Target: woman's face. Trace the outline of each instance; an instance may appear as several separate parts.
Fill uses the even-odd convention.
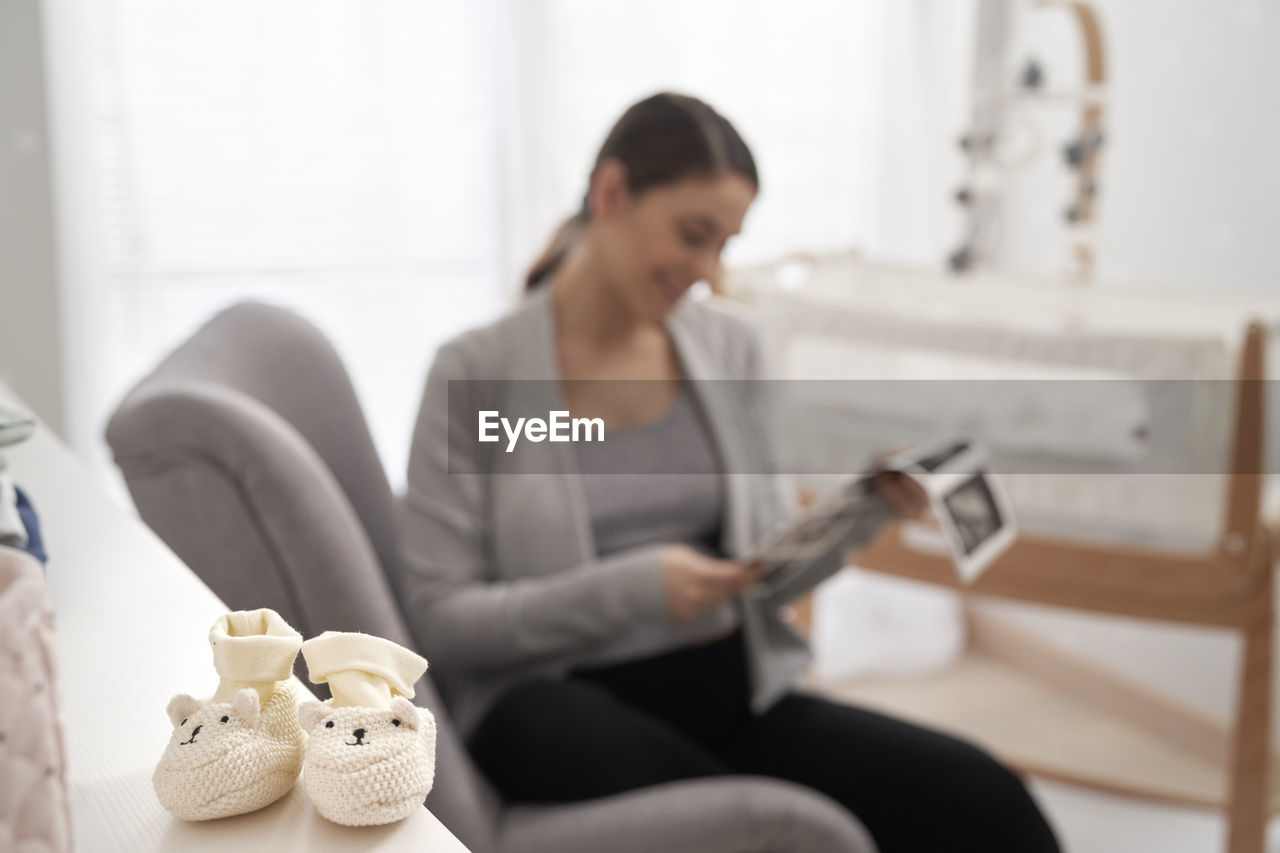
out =
[[[744,218],[756,194],[751,182],[734,172],[708,178],[688,178],[672,184],[653,187],[633,196],[626,188],[624,171],[618,163],[614,175],[598,174],[605,183],[615,182],[594,205],[593,216],[598,224],[603,260],[609,282],[636,315],[658,322],[667,316],[696,281],[717,279],[720,268],[720,256],[728,239],[739,232]]]

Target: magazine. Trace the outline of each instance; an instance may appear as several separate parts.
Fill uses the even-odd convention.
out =
[[[877,470],[854,479],[820,499],[743,559],[749,562],[759,562],[767,566],[766,582],[779,583],[781,577],[829,554],[843,540],[862,513],[868,512],[873,490],[872,479],[882,472],[898,471],[917,482],[928,497],[931,510],[944,535],[957,572],[963,583],[972,583],[1016,539],[1016,525],[1006,493],[991,470],[988,452],[979,442],[968,438],[954,438],[890,456]]]

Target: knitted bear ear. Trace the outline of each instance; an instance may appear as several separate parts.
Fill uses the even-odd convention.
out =
[[[232,701],[232,708],[242,719],[249,728],[256,728],[260,717],[260,697],[256,689],[250,688],[243,688],[237,692]]]
[[[201,703],[189,695],[185,694],[178,694],[171,699],[166,708],[166,712],[174,727],[181,725],[182,721],[192,715],[201,707]]]
[[[402,696],[396,696],[391,703],[391,710],[393,721],[399,720],[401,725],[416,731],[420,725],[419,710],[407,699]]]
[[[312,700],[305,702],[299,706],[298,711],[299,724],[304,731],[310,733],[328,713],[329,709],[321,702]]]

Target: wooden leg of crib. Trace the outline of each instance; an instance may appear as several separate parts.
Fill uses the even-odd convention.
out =
[[[1235,727],[1231,749],[1228,808],[1228,853],[1264,853],[1270,793],[1269,775],[1271,746],[1270,730],[1273,675],[1272,653],[1274,624],[1273,575],[1269,542],[1262,543],[1266,561],[1261,583],[1243,629],[1245,639]]]

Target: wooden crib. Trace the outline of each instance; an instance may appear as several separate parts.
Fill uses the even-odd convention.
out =
[[[1095,541],[1028,530],[971,588],[960,585],[946,555],[914,545],[897,524],[856,557],[858,567],[959,590],[965,598],[969,637],[967,652],[947,672],[927,678],[877,678],[813,686],[837,696],[964,735],[981,743],[1023,772],[1108,792],[1226,812],[1230,853],[1262,853],[1268,816],[1280,810],[1280,779],[1271,739],[1274,634],[1273,549],[1280,527],[1263,519],[1266,344],[1268,327],[1245,316],[1280,316],[1275,305],[1224,304],[1216,299],[1218,323],[1240,323],[1235,347],[1202,347],[1198,366],[1189,362],[1175,368],[1182,377],[1234,376],[1233,404],[1218,413],[1229,462],[1217,483],[1221,498],[1203,502],[1212,539],[1199,547],[1170,547],[1154,542]],[[921,329],[919,308],[949,287],[951,299],[1011,292],[1031,305],[1042,286],[1047,310],[1061,312],[1058,330],[1042,323],[1034,334],[1078,339],[1091,331],[1086,317],[1090,294],[1041,282],[970,283],[910,271],[870,272],[848,259],[837,259],[815,287],[812,258],[806,283],[794,287],[795,270],[775,265],[739,271],[728,279],[728,291],[758,309],[784,376],[812,375],[788,366],[787,352],[814,335],[884,336],[903,346],[918,340],[943,351],[975,349],[964,333]],[[979,605],[992,598],[1237,632],[1243,642],[1234,715],[1228,727],[1077,655],[1069,654]],[[977,307],[959,325],[989,322]],[[1160,317],[1148,318],[1156,341]],[[1172,330],[1175,337],[1196,331],[1186,326]]]

